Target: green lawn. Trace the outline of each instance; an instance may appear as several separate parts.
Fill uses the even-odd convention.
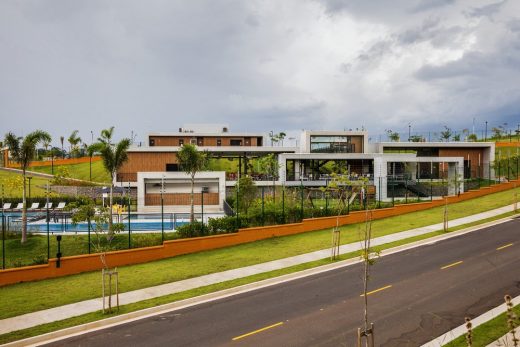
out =
[[[58,173],[61,169],[65,168],[70,174],[70,178],[81,179],[81,180],[90,181],[90,163],[79,163],[81,164],[62,165],[54,167],[54,174]],[[102,161],[92,162],[92,181],[95,182],[105,183],[110,182],[110,177],[104,168]],[[33,171],[50,174],[52,173],[52,168],[49,166],[45,166],[41,167],[33,167],[29,169]]]
[[[490,321],[483,324],[472,330],[473,347],[484,347],[490,344],[505,335],[509,330],[507,323],[507,318],[505,312]],[[466,335],[462,335],[453,341],[443,346],[446,347],[467,347]],[[516,313],[517,317],[520,316],[520,305],[518,305],[512,310]],[[518,328],[516,335],[518,338]],[[517,326],[520,322],[517,320]],[[464,322],[460,323],[464,325]]]
[[[330,247],[330,229],[283,237],[279,237],[221,249],[175,257],[159,261],[123,267],[119,268],[121,285],[120,287],[123,292],[180,280],[292,256]],[[99,297],[99,274],[98,271],[34,282],[16,284],[0,288],[0,295],[3,299],[0,303],[0,319],[25,313],[93,298]],[[375,237],[441,222],[443,213],[443,207],[374,221],[373,228]],[[513,190],[509,190],[469,201],[449,205],[451,219],[473,214],[511,203]],[[341,243],[350,243],[359,240],[361,224],[342,227]],[[41,242],[46,242],[46,237],[40,237]],[[67,287],[66,291],[57,289]],[[35,292],[40,294],[35,296]]]

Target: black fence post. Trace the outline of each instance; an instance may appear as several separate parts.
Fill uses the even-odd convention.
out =
[[[88,235],[88,254],[92,253],[91,252],[91,219],[89,215],[87,219]]]
[[[379,184],[378,201],[378,207],[380,210],[381,206],[381,187],[382,189],[381,181],[382,177],[379,177]]]
[[[131,192],[130,183],[129,181],[128,192],[128,249],[131,249]]]
[[[282,186],[282,224],[285,224],[285,188],[286,187]]]
[[[395,187],[396,183],[395,181],[395,177],[392,177],[392,205],[394,208],[395,204]]]
[[[3,212],[3,205],[2,207],[2,246],[2,269],[5,269],[5,230],[5,216]]]
[[[301,218],[302,222],[304,218],[304,204],[303,195],[304,197],[303,189],[303,185],[300,186],[301,190]]]
[[[326,192],[325,197],[325,213],[328,217],[328,195]]]
[[[56,264],[56,268],[60,268],[61,266],[61,255],[62,257],[61,250],[61,243],[62,237],[61,235],[57,235],[56,240],[57,238],[57,252],[56,257],[57,259]]]
[[[262,191],[261,195],[262,199],[262,226],[266,225],[265,224],[265,203],[264,199],[265,193],[265,188],[266,187],[262,186]]]

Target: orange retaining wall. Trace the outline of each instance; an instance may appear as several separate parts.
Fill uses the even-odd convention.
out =
[[[496,142],[495,145],[497,147],[520,147],[520,142],[516,141],[514,142]]]
[[[181,255],[231,246],[260,240],[278,236],[284,236],[334,227],[336,223],[336,216],[306,219],[299,223],[249,228],[241,229],[236,233],[169,241],[165,241],[163,245],[143,248],[110,252],[106,254],[107,264],[111,267],[142,263]],[[102,267],[99,254],[91,254],[66,257],[61,259],[61,267],[56,269],[56,259],[50,259],[48,264],[9,269],[0,271],[0,286],[21,282],[38,280],[63,276],[89,271],[97,270]],[[444,200],[436,200],[429,202],[413,203],[372,211],[373,219],[379,219],[423,210],[444,205]],[[459,196],[448,197],[448,203],[454,203],[514,188],[519,181],[512,181],[474,191],[470,191]],[[365,221],[365,211],[356,211],[339,217],[339,225],[359,223]]]
[[[79,157],[81,158],[61,159],[55,159],[52,161],[32,161],[29,166],[30,167],[50,166],[69,165],[75,164],[86,163],[90,162],[90,157]],[[11,168],[19,168],[20,166],[18,163],[9,161],[6,167]],[[92,162],[101,161],[103,159],[99,156],[92,156]]]

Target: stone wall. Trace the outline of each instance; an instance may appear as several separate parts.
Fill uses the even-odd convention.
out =
[[[89,197],[93,199],[96,198],[98,199],[102,197],[103,191],[103,187],[89,186],[51,186],[50,188],[52,191],[61,195],[78,197],[76,196],[84,196]],[[137,197],[137,192],[135,188],[131,188],[131,198],[135,200]],[[121,196],[126,196],[126,188],[125,193],[121,193],[116,190],[114,192],[114,196],[117,197]]]

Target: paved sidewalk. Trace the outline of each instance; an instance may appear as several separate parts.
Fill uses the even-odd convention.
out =
[[[514,346],[513,341],[513,337],[512,333],[508,333],[496,341],[486,346],[487,347],[501,347]],[[515,335],[518,340],[520,337],[520,332],[518,328]]]
[[[180,292],[209,285],[280,269],[330,257],[330,249],[326,249],[309,253],[250,266],[226,271],[142,289],[132,291],[120,294],[120,305],[124,305]],[[102,306],[102,299],[98,298],[35,312],[0,320],[0,335],[6,333],[73,317],[100,310]],[[372,240],[372,246],[382,245],[388,243],[441,230],[444,227],[442,223],[432,225],[379,237]],[[462,225],[500,215],[512,211],[514,206],[510,205],[496,209],[449,221],[449,228]],[[358,242],[340,246],[340,253],[344,254],[360,250],[362,245]]]

